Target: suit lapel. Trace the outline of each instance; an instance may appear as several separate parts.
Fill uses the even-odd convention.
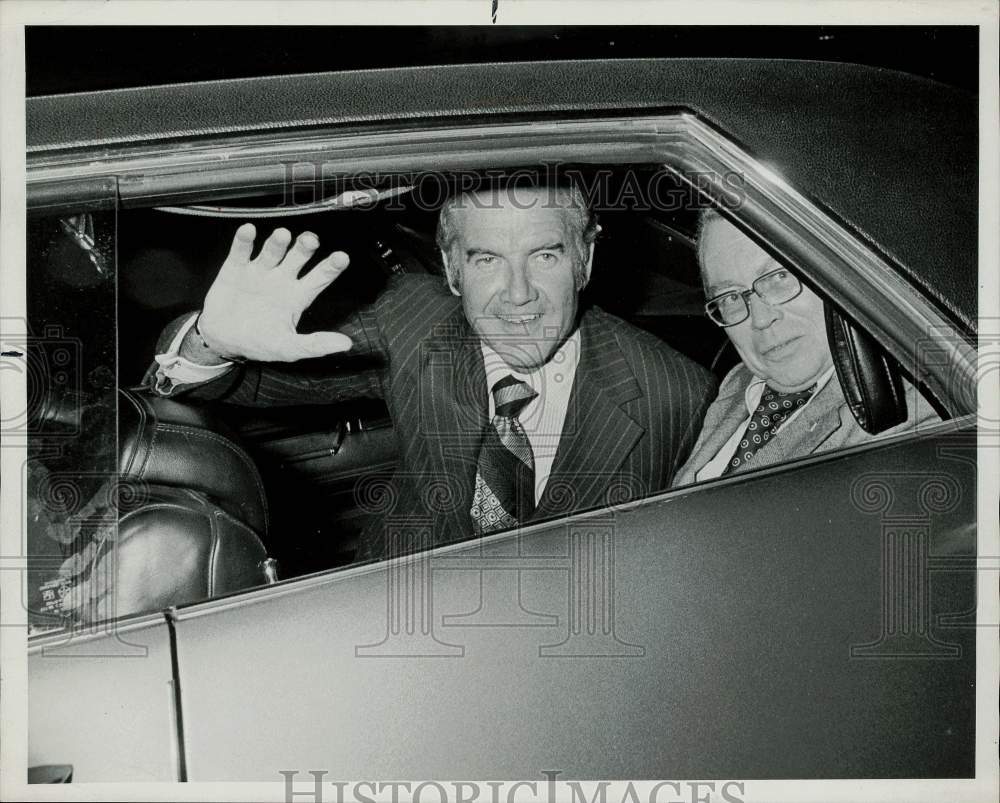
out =
[[[753,377],[741,362],[725,379],[720,387],[719,393],[707,412],[698,440],[686,464],[678,473],[674,481],[675,485],[686,484],[694,481],[697,473],[716,456],[733,434],[731,421],[744,419],[747,414],[746,409],[745,392]]]
[[[638,384],[612,333],[605,327],[595,326],[594,313],[587,313],[581,321],[581,353],[561,437],[548,482],[532,518],[541,518],[567,513],[571,509],[593,508],[607,504],[606,494],[623,463],[645,431],[622,407],[627,402],[641,395]]]
[[[828,383],[794,419],[779,429],[778,435],[772,439],[754,455],[753,466],[773,465],[800,456],[811,454],[833,435],[845,422],[844,416],[850,416],[834,376]],[[688,461],[676,478],[674,485],[682,485],[694,482],[697,473],[716,456],[733,434],[733,422],[742,422],[746,419],[745,392],[754,377],[741,362],[724,380],[717,398],[711,406],[705,419],[701,435]]]
[[[446,508],[453,527],[457,533],[471,532],[469,513],[482,434],[487,421],[488,405],[484,364],[478,337],[471,331],[460,308],[455,315],[437,326],[426,344],[425,352],[422,356],[422,375],[420,383],[421,425],[429,445],[429,456],[434,474],[446,482],[452,495]]]

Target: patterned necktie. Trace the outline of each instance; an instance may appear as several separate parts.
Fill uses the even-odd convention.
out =
[[[743,469],[756,453],[773,438],[780,427],[796,410],[804,406],[816,389],[816,385],[801,391],[785,394],[779,393],[766,384],[759,404],[751,417],[742,439],[723,473],[734,472]]]
[[[526,405],[538,395],[529,385],[509,375],[496,383],[492,389],[495,405],[494,419],[485,427],[477,468],[476,483],[470,514],[477,535],[514,527],[534,510],[534,460],[530,444],[518,417]]]

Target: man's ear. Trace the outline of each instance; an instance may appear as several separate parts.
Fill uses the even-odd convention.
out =
[[[461,296],[457,279],[454,267],[450,262],[448,254],[441,250],[441,257],[445,270],[448,285],[452,293],[456,296]]]
[[[595,243],[591,242],[588,247],[587,254],[582,273],[583,279],[579,290],[584,289],[589,282],[591,274],[593,259],[594,255]]]

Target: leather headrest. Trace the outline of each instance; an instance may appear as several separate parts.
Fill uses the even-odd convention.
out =
[[[907,405],[898,364],[865,332],[858,328],[828,303],[826,309],[827,334],[835,368],[848,406],[861,428],[870,434],[878,434],[907,420]]]
[[[151,490],[142,506],[122,517],[119,524],[113,568],[116,572],[114,603],[116,616],[131,615],[189,603],[268,583],[264,567],[267,554],[260,540],[246,525],[231,518],[201,497],[161,485]]]
[[[160,484],[147,486],[140,504],[120,515],[117,530],[105,527],[91,531],[93,552],[78,565],[78,572],[69,578],[74,619],[88,623],[152,612],[193,603],[275,581],[274,567],[259,537],[248,525],[232,516],[201,494]]]
[[[119,471],[121,479],[188,489],[203,493],[228,513],[247,524],[263,537],[267,531],[267,503],[262,481],[251,458],[204,409],[164,398],[121,389],[119,404]]]

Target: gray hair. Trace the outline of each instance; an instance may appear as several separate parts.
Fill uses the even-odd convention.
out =
[[[702,281],[703,287],[707,287],[703,254],[704,236],[709,224],[717,222],[730,222],[716,207],[709,207],[703,208],[698,217],[696,233],[696,253],[700,276]]]
[[[585,268],[589,258],[590,247],[595,242],[599,229],[597,218],[579,187],[571,182],[566,185],[549,185],[553,201],[560,197],[566,202],[558,205],[569,213],[570,227],[574,237],[572,242],[568,244],[573,261],[573,270],[577,290],[582,289],[587,280]],[[436,242],[441,251],[448,256],[448,282],[454,289],[459,290],[461,285],[460,256],[454,253],[458,237],[458,229],[454,220],[454,211],[470,203],[475,206],[474,196],[497,191],[489,189],[477,189],[459,193],[447,199],[440,209],[436,238]],[[519,184],[512,182],[505,187],[497,187],[501,191],[521,188],[536,189],[546,189],[546,184]]]

